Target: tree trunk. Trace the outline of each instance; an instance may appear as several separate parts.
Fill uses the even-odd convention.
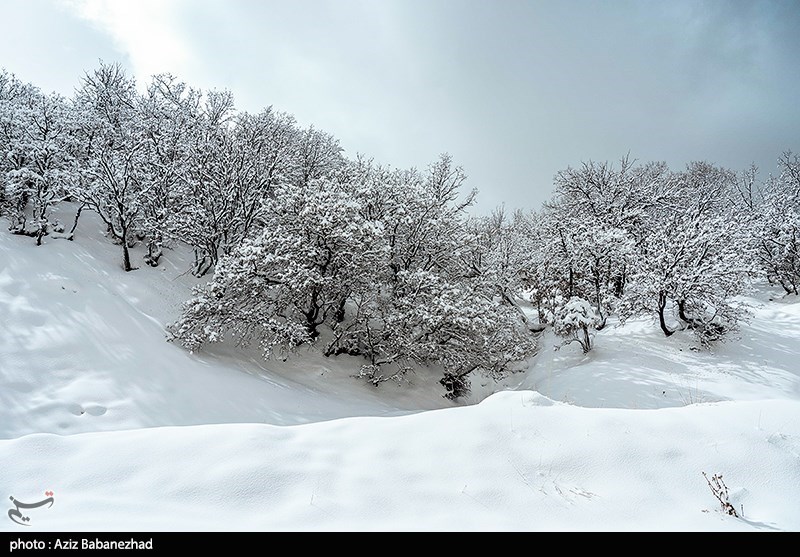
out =
[[[583,353],[588,353],[591,349],[591,341],[588,330],[588,327],[584,326],[582,328],[584,340],[581,344],[583,349]]]
[[[516,311],[526,326],[529,330],[533,330],[535,327],[527,316],[524,311],[508,292],[501,290],[500,294],[503,302]]]
[[[203,258],[198,261],[194,270],[193,275],[199,278],[205,276],[209,272],[213,265],[212,259],[208,256],[203,256]]]
[[[606,325],[607,317],[603,315],[602,307],[601,294],[601,290],[600,277],[599,272],[595,271],[595,275],[594,279],[596,308],[600,321],[595,327],[598,331],[603,329]]]
[[[87,206],[84,202],[78,209],[76,213],[73,225],[68,237],[70,241],[74,240],[74,234],[76,229],[78,225],[79,219],[83,210]]]
[[[149,266],[156,267],[159,265],[159,260],[163,253],[161,249],[156,241],[151,239],[148,243],[148,254],[144,257],[145,261]]]
[[[123,259],[123,267],[126,272],[130,272],[133,269],[131,265],[130,255],[128,245],[127,239],[128,233],[126,228],[123,228],[122,237]]]
[[[308,310],[304,314],[306,318],[306,328],[311,338],[312,339],[316,339],[319,335],[318,327],[320,323],[318,321],[320,310],[318,305],[319,293],[315,288],[312,292]]]
[[[674,332],[668,328],[666,324],[665,319],[664,313],[666,305],[666,294],[660,291],[658,299],[658,308],[659,320],[660,326],[662,330],[667,337],[671,336]]]
[[[345,310],[346,298],[342,298],[339,303],[336,311],[334,316],[337,323],[342,323],[345,318]]]
[[[685,300],[679,300],[678,303],[678,314],[680,319],[685,322],[691,327],[694,321],[693,319],[687,316],[685,309]]]
[[[47,220],[42,216],[37,222],[38,227],[36,233],[36,245],[41,247],[43,237],[48,234],[48,224]]]
[[[571,266],[570,265],[569,272],[568,293],[568,298],[572,298],[574,294],[573,292],[574,288],[574,272]]]
[[[624,293],[625,279],[624,270],[622,274],[615,276],[612,280],[614,291],[616,297],[621,297]]]

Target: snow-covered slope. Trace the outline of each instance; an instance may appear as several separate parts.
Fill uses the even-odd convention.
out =
[[[126,274],[119,267],[119,250],[98,233],[98,224],[87,218],[75,243],[51,239],[37,249],[29,239],[0,233],[0,496],[33,502],[52,489],[55,505],[28,511],[31,530],[800,530],[800,302],[770,299],[766,290],[754,298],[755,317],[739,337],[710,353],[696,352],[688,335],[664,339],[652,324],[642,321],[599,333],[594,351],[585,357],[575,345],[553,352],[548,336],[529,370],[498,385],[476,379],[472,404],[457,406],[443,399],[435,375],[416,374],[411,385],[371,387],[350,377],[359,364],[344,357],[333,361],[308,352],[286,363],[259,361],[253,352],[226,348],[194,355],[164,341],[164,324],[172,320],[195,279],[184,275],[188,264],[180,252],[168,252],[163,265]],[[722,473],[741,520],[722,514],[701,472]],[[0,531],[20,529],[2,513]],[[501,387],[521,390],[490,394]]]
[[[192,355],[165,340],[164,325],[174,319],[196,280],[185,275],[189,264],[179,253],[168,252],[163,265],[155,269],[146,266],[127,274],[120,267],[121,250],[99,234],[99,224],[88,215],[75,242],[52,240],[38,248],[27,238],[0,233],[0,439],[38,432],[66,434],[156,426],[238,422],[293,424],[358,415],[386,415],[450,405],[435,392],[425,394],[424,384],[410,390],[388,385],[385,393],[351,378],[355,367],[310,354],[299,361],[263,363],[253,351],[243,354],[218,348],[215,355]]]
[[[2,487],[21,500],[38,498],[47,489],[54,491],[54,507],[30,510],[31,524],[35,529],[104,530],[569,530],[800,530],[800,431],[797,401],[731,402],[658,410],[587,409],[555,402],[531,392],[507,392],[494,395],[477,406],[428,412],[393,418],[352,418],[301,426],[215,425],[82,434],[73,436],[35,435],[0,442],[0,469],[4,470]],[[721,514],[702,474],[722,473],[737,511],[743,508],[744,520]],[[12,522],[0,520],[0,529],[17,528]]]
[[[541,342],[543,349],[536,357],[527,373],[511,377],[502,383],[509,388],[536,390],[554,399],[585,407],[660,408],[726,400],[800,399],[800,299],[770,299],[779,293],[762,288],[746,300],[753,313],[748,323],[710,351],[699,349],[697,341],[689,331],[678,332],[667,340],[650,319],[644,319],[628,322],[623,328],[611,323],[597,334],[593,351],[586,355],[575,345],[556,351],[552,349],[560,340],[547,335]]]

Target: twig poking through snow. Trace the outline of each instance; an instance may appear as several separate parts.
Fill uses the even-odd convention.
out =
[[[727,514],[739,518],[739,515],[729,500],[728,489],[724,482],[721,474],[714,474],[710,480],[709,479],[705,472],[702,472],[713,494],[721,504],[721,509]]]

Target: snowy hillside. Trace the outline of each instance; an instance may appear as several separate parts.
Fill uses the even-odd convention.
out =
[[[160,266],[125,274],[119,266],[118,249],[99,233],[100,224],[89,215],[74,243],[50,238],[39,248],[28,238],[0,233],[0,485],[2,495],[33,503],[52,489],[55,505],[28,511],[30,530],[643,530],[800,531],[800,300],[768,298],[779,293],[763,290],[753,299],[754,317],[736,337],[708,352],[697,351],[694,338],[679,332],[667,340],[650,320],[631,321],[623,328],[607,327],[597,335],[594,350],[585,356],[576,344],[552,351],[555,340],[546,335],[528,370],[501,383],[475,381],[469,405],[444,400],[437,375],[414,374],[409,385],[386,383],[377,388],[351,377],[359,363],[343,355],[333,360],[308,351],[285,363],[259,361],[256,354],[228,347],[192,354],[164,340],[164,324],[173,321],[196,279],[186,274],[188,263],[181,252],[167,252]],[[722,474],[738,518],[723,514],[702,473]],[[4,517],[0,530],[15,531],[22,528]],[[133,249],[135,265],[143,254]]]

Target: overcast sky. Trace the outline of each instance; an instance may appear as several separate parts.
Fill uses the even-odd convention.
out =
[[[508,208],[537,207],[551,195],[553,174],[585,160],[617,160],[628,152],[639,161],[664,160],[677,169],[692,160],[705,160],[740,170],[754,161],[767,174],[783,150],[800,151],[800,0],[711,1],[357,0],[0,0],[0,66],[48,91],[71,94],[81,75],[103,61],[123,63],[141,83],[154,73],[169,71],[195,87],[233,90],[239,109],[256,111],[269,105],[337,136],[349,156],[360,152],[395,167],[425,166],[448,151],[469,175],[469,185],[479,189],[477,211],[485,212],[502,203]]]

